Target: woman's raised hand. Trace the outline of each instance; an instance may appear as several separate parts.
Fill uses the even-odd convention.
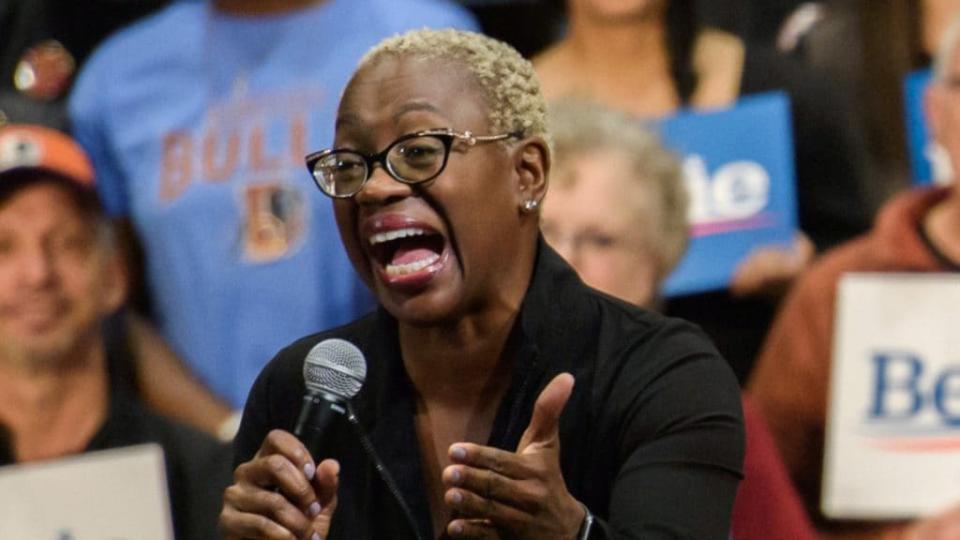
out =
[[[567,540],[575,539],[585,516],[585,509],[567,490],[560,468],[559,417],[572,391],[574,380],[570,374],[564,373],[554,378],[541,393],[536,402],[530,423],[523,435],[515,453],[469,443],[456,443],[450,447],[451,465],[444,470],[445,500],[457,517],[448,524],[447,533],[456,538],[494,539],[499,538]]]
[[[288,432],[274,429],[267,436],[255,457],[237,467],[234,474],[234,483],[224,493],[224,504],[220,517],[220,527],[226,540],[255,539],[284,540],[320,540],[327,536],[337,501],[339,463],[328,458],[315,467],[309,452],[297,438]]]

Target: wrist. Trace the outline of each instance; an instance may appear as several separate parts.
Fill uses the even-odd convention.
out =
[[[585,504],[579,503],[585,513],[579,530],[576,537],[576,540],[590,540],[594,524],[594,517]]]

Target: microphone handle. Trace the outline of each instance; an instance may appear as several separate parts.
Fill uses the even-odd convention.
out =
[[[317,454],[321,446],[324,433],[334,419],[345,414],[345,404],[331,397],[318,392],[307,392],[304,396],[300,413],[293,433],[304,445],[317,462]]]

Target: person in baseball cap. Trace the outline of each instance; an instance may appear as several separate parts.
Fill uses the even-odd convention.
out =
[[[119,364],[113,341],[101,329],[126,300],[127,280],[122,257],[114,245],[112,229],[96,198],[94,172],[85,153],[70,137],[51,129],[32,125],[0,125],[0,466],[45,460],[91,451],[154,442],[164,448],[174,529],[178,540],[215,538],[221,492],[228,482],[231,461],[229,449],[208,435],[169,420],[146,408],[131,386],[120,384],[109,373]]]

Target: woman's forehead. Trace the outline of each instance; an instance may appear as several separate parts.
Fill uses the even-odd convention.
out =
[[[376,60],[360,69],[354,76],[344,92],[338,114],[338,125],[345,120],[373,123],[385,116],[395,116],[416,111],[432,112],[451,117],[463,112],[486,111],[485,98],[479,86],[467,68],[454,60],[398,56],[391,56]]]

